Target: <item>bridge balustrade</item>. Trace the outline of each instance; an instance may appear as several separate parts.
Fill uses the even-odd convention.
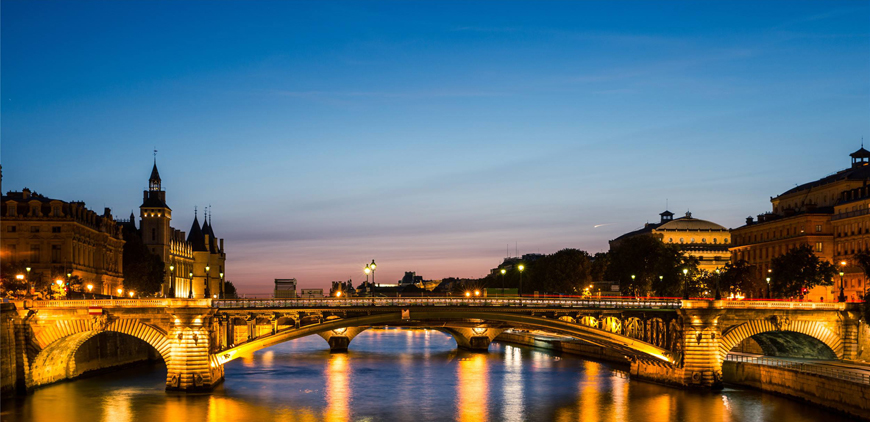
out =
[[[340,299],[334,298],[308,299],[231,299],[213,300],[212,305],[217,308],[312,308],[335,307],[379,307],[444,306],[492,307],[551,307],[582,308],[677,309],[681,307],[681,300],[605,300],[583,299],[549,299],[489,298],[460,298],[438,297],[418,298],[352,298]]]
[[[839,379],[851,382],[870,385],[870,374],[823,365],[761,356],[755,356],[728,354],[725,360],[735,362],[748,363],[778,367],[816,375]]]

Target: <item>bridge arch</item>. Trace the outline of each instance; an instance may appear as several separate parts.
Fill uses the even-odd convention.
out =
[[[75,358],[76,353],[85,342],[100,334],[108,332],[118,333],[138,339],[148,344],[156,350],[168,367],[170,360],[171,345],[164,331],[157,328],[132,319],[121,319],[109,322],[107,318],[94,318],[62,321],[58,321],[54,324],[35,333],[34,340],[39,350],[31,362],[26,382],[28,388],[34,387],[69,378],[77,374]]]
[[[801,336],[792,335],[791,339],[795,341],[806,341],[805,336],[822,343],[829,348],[838,360],[843,358],[844,349],[842,339],[822,322],[818,321],[780,321],[773,319],[754,320],[731,327],[724,332],[719,344],[720,361],[723,361],[727,354],[736,346],[748,338],[757,336],[763,338],[765,334],[769,335],[775,333],[787,336],[796,333]]]
[[[412,310],[409,318],[422,326],[431,321],[433,327],[443,327],[444,321],[457,320],[473,320],[482,321],[483,326],[487,323],[505,323],[517,328],[535,329],[576,338],[604,347],[614,348],[624,353],[667,364],[674,364],[674,357],[670,351],[637,339],[575,323],[522,314],[470,310],[464,311],[428,310]],[[245,353],[249,353],[287,341],[311,335],[348,327],[356,327],[376,325],[394,325],[408,322],[407,318],[403,319],[399,311],[380,314],[325,321],[319,324],[306,325],[300,328],[283,331],[244,343],[216,354],[217,362],[223,364],[232,360]]]

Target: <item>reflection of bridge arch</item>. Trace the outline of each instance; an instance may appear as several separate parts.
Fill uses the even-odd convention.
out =
[[[732,327],[725,331],[719,343],[720,362],[737,345],[748,338],[761,334],[773,332],[786,333],[798,333],[819,341],[827,346],[839,359],[843,358],[844,349],[842,339],[822,322],[805,320],[778,322],[767,319],[746,322]]]
[[[79,320],[58,321],[53,325],[42,330],[35,334],[34,343],[38,350],[32,360],[27,382],[28,386],[37,386],[68,378],[76,374],[75,361],[75,355],[79,348],[88,340],[104,332],[114,332],[124,334],[146,342],[156,350],[168,366],[170,359],[171,346],[165,332],[152,326],[130,319],[121,319],[109,323],[105,320],[96,319],[92,320],[77,319]]]
[[[480,320],[481,324],[492,323],[502,323],[517,328],[535,329],[576,338],[604,347],[616,349],[627,354],[666,363],[674,363],[671,352],[663,348],[619,334],[564,321],[522,314],[468,310],[415,310],[411,310],[412,321],[419,321],[422,325],[431,322],[433,326],[444,325],[444,321],[469,320]],[[218,353],[217,362],[223,364],[245,353],[249,353],[284,342],[298,338],[344,328],[375,325],[390,325],[407,323],[398,311],[379,314],[325,321],[319,324],[308,325],[300,328],[282,331],[275,334],[259,338]]]

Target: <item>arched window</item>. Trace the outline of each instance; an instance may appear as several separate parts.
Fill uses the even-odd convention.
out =
[[[713,238],[712,242],[714,243],[712,244],[716,244],[718,243],[718,239],[714,238]]]
[[[702,238],[702,242],[701,240],[702,243],[706,243],[706,238]]]
[[[680,243],[684,243],[684,238],[680,238]]]
[[[689,243],[695,243],[695,238],[691,238],[691,242]]]

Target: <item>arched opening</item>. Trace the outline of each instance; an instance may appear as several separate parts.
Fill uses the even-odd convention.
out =
[[[75,379],[81,376],[129,365],[147,362],[163,362],[163,356],[149,343],[131,335],[113,331],[87,331],[73,334],[54,341],[37,354],[31,365],[26,384],[28,389],[63,380]]]
[[[836,353],[827,345],[823,342],[806,334],[790,331],[771,331],[752,335],[733,347],[730,351],[779,357],[808,358],[828,360],[837,360]]]

